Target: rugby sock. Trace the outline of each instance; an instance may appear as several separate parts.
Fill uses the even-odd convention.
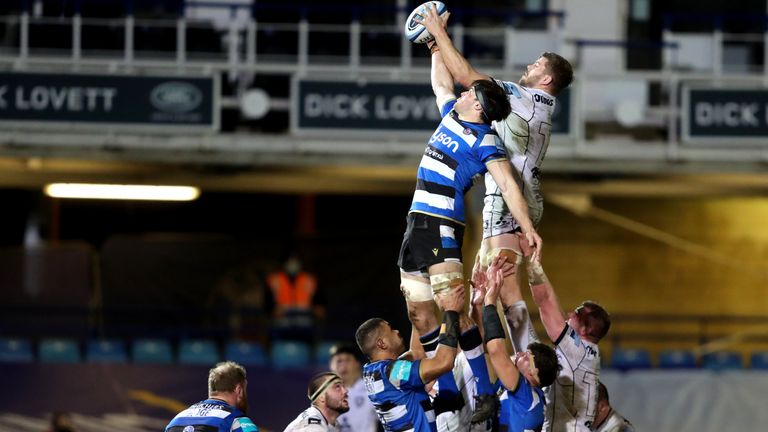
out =
[[[438,397],[442,397],[455,398],[459,391],[457,385],[454,379],[452,371],[449,371],[437,378],[438,386]],[[435,356],[438,344],[438,341],[440,330],[439,326],[432,331],[420,337],[420,341],[428,359]]]
[[[464,352],[473,373],[476,379],[477,395],[485,395],[494,394],[490,381],[489,373],[484,355],[484,349],[482,343],[482,338],[477,326],[474,326],[459,336],[459,344]]]

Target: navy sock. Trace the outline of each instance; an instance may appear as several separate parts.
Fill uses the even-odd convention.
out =
[[[482,338],[477,326],[474,326],[460,335],[459,342],[461,347],[464,352],[476,380],[477,394],[482,395],[494,394],[492,386],[490,382],[490,378],[488,369],[484,355],[484,349],[482,343]]]
[[[436,352],[439,338],[440,327],[436,327],[435,329],[424,335],[419,337],[419,339],[427,358],[433,358]]]

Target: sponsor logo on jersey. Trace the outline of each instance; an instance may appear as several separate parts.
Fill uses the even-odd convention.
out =
[[[551,99],[539,94],[534,94],[534,98],[535,102],[542,103],[549,106],[553,106],[555,102]]]
[[[406,361],[399,360],[394,363],[391,374],[392,378],[396,379],[400,381],[406,381],[409,379],[411,368],[410,362]]]
[[[441,144],[450,148],[453,153],[457,153],[459,146],[458,142],[454,140],[447,134],[438,130],[434,133],[430,139],[429,143],[431,144],[436,142]]]

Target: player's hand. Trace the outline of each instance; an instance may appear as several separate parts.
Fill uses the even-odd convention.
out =
[[[474,306],[481,306],[484,300],[486,289],[486,274],[481,265],[479,258],[475,260],[470,283],[472,285],[471,298],[471,304]]]
[[[495,305],[497,301],[500,291],[504,281],[504,276],[502,268],[506,258],[502,255],[498,255],[492,262],[486,272],[487,283],[486,284],[486,291],[484,299],[486,305]]]
[[[542,255],[542,248],[543,242],[541,238],[535,230],[532,230],[524,234],[524,238],[521,238],[520,244],[522,252],[525,257],[530,257],[532,261],[540,262]]]
[[[450,16],[450,12],[446,12],[442,17],[437,13],[437,7],[432,3],[424,17],[421,19],[415,17],[415,21],[424,25],[429,33],[433,36],[440,31],[445,31],[448,19]]]
[[[441,308],[446,311],[454,311],[459,312],[463,310],[465,299],[465,289],[463,284],[459,284],[442,294],[438,296],[438,303]]]

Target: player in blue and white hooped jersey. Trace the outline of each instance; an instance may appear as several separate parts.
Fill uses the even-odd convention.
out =
[[[445,310],[442,329],[438,337],[438,349],[433,357],[416,360],[404,354],[406,349],[402,336],[381,318],[372,318],[360,325],[355,335],[359,347],[370,361],[363,367],[363,380],[370,400],[374,405],[380,420],[386,432],[436,432],[435,413],[429,396],[425,390],[425,384],[449,372],[453,366],[459,340],[459,312],[464,306],[464,287],[458,286],[449,290],[439,299],[440,307]]]
[[[433,308],[433,296],[438,297],[450,287],[463,284],[463,272],[461,251],[465,217],[464,195],[472,186],[476,178],[488,172],[499,185],[503,198],[521,225],[530,246],[539,249],[542,243],[528,214],[528,207],[515,179],[500,138],[491,128],[491,122],[504,119],[510,112],[509,101],[501,88],[489,80],[479,80],[470,84],[457,100],[454,91],[453,78],[448,72],[438,50],[432,49],[432,87],[443,118],[429,140],[418,169],[416,186],[398,262],[401,272],[401,290],[405,296],[410,319],[419,336],[427,357],[434,355],[438,330],[438,325]],[[493,397],[494,393],[487,376],[487,368],[482,357],[482,340],[476,327],[462,310],[461,328],[462,336],[460,343],[463,351],[475,355],[468,358],[475,376],[479,377],[478,398]],[[440,384],[440,400],[454,399],[459,394],[453,377],[446,377]],[[480,404],[473,421],[482,421],[495,412],[495,405]],[[456,408],[464,402],[457,401]]]
[[[258,428],[246,414],[248,407],[246,387],[247,387],[246,373],[244,368],[235,362],[221,362],[210,370],[208,380],[209,395],[208,399],[198,402],[176,415],[166,427],[164,432],[185,432],[189,431],[212,432],[259,432]]]
[[[569,62],[558,54],[546,52],[527,67],[517,83],[510,81],[492,80],[504,89],[511,105],[511,114],[501,121],[494,122],[494,128],[504,143],[527,203],[530,216],[536,227],[540,223],[543,211],[543,198],[540,192],[542,166],[549,143],[552,124],[552,117],[556,107],[556,97],[573,81],[573,69]],[[520,225],[504,201],[496,183],[491,176],[485,175],[486,193],[483,212],[483,239],[478,257],[485,268],[498,254],[505,255],[509,269],[521,262],[520,236],[514,234],[520,230]],[[440,18],[434,13],[429,13],[422,22],[433,36],[448,69],[459,84],[466,85],[478,79],[492,79],[487,75],[479,72],[457,51],[445,29],[445,20]],[[528,335],[533,332],[526,306],[522,299],[517,279],[508,271],[501,297],[510,327],[511,337],[521,342],[523,349],[527,344]]]

